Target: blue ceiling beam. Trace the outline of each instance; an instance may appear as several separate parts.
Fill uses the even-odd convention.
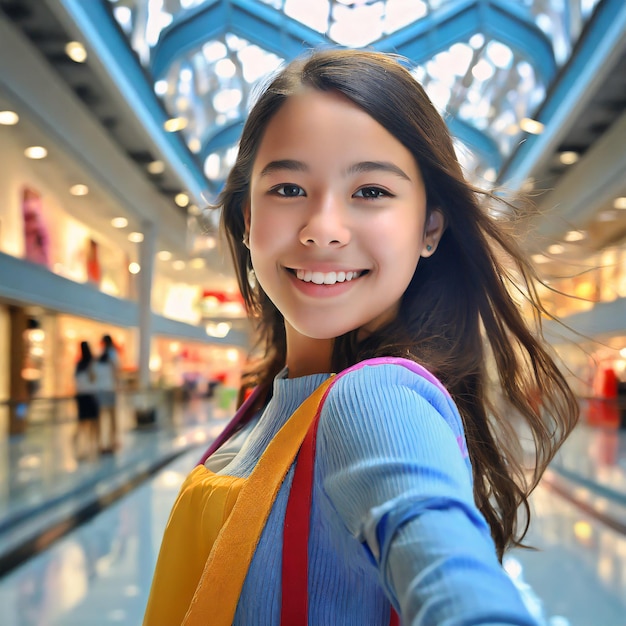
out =
[[[423,62],[457,42],[465,41],[478,31],[507,44],[531,63],[543,83],[548,85],[556,71],[556,64],[550,40],[536,25],[526,10],[509,0],[460,0],[454,3],[442,6],[425,17],[375,43],[374,47],[379,50],[400,53],[416,63]],[[235,33],[288,60],[298,56],[307,48],[332,45],[325,36],[265,4],[248,0],[210,0],[176,17],[162,33],[151,54],[151,70],[155,79],[162,77],[174,60],[227,31]]]
[[[207,189],[207,183],[199,164],[192,155],[178,133],[168,133],[164,131],[163,124],[169,117],[155,93],[151,82],[123,33],[112,16],[107,2],[75,0],[59,0],[80,29],[88,46],[95,54],[117,85],[122,95],[144,125],[164,159],[170,164],[187,190],[199,202]]]
[[[425,17],[376,42],[375,46],[378,50],[398,53],[417,63],[423,63],[438,53],[447,50],[455,43],[468,40],[473,34],[482,33],[488,38],[493,38],[510,46],[513,50],[531,63],[540,81],[548,85],[558,69],[550,40],[536,25],[528,13],[512,2],[505,0],[492,0],[481,2],[474,0],[463,0],[451,4],[443,6]]]
[[[548,85],[557,70],[551,43],[547,37],[534,23],[526,11],[508,0],[460,0],[452,4],[445,5],[427,16],[375,43],[373,47],[379,50],[398,53],[417,63],[423,62],[459,41],[466,41],[473,35],[479,32],[507,44],[515,51],[533,64],[540,80]],[[199,48],[203,43],[230,31],[287,60],[296,57],[307,48],[332,45],[325,36],[265,4],[248,0],[212,0],[181,14],[163,32],[151,55],[151,68],[155,79],[164,75],[171,64],[178,58]],[[480,154],[489,166],[498,168],[502,159],[494,141],[484,133],[459,119],[450,117],[449,125],[454,135]],[[217,149],[236,143],[241,122],[237,122],[208,139],[199,154],[203,159]]]
[[[175,16],[171,24],[161,31],[158,41],[152,48],[150,54],[150,70],[155,81],[163,77],[173,62],[184,55],[195,50],[205,43],[220,36],[227,30],[228,12],[228,3],[223,0],[210,0],[179,15]]]
[[[330,45],[327,39],[318,33],[264,4],[242,0],[234,0],[231,9],[230,18],[234,18],[230,30],[267,50],[275,52],[279,56],[289,59],[301,54],[305,48],[304,41],[310,46],[315,46],[314,39],[321,45]],[[484,133],[459,118],[449,117],[448,124],[452,134],[479,154],[487,167],[499,168],[502,158],[495,141]],[[203,162],[211,153],[237,143],[244,121],[238,120],[209,138],[200,151],[200,157]],[[180,38],[188,42],[193,38],[190,31],[191,25],[187,26],[181,22],[178,26],[170,25],[172,31],[180,29],[188,33]],[[198,7],[207,10],[207,19],[219,3]],[[447,18],[449,11],[440,10],[435,12],[443,18]],[[283,41],[286,36],[291,46],[284,47]],[[471,2],[464,2],[463,6],[475,4],[475,0]],[[199,27],[199,33],[206,33],[206,29]],[[459,40],[457,35],[449,45]],[[189,48],[196,47],[201,44],[197,42]],[[196,12],[195,19],[199,16]]]
[[[497,172],[502,164],[502,156],[494,139],[462,119],[454,116],[448,115],[445,119],[451,134],[460,140],[478,155],[480,159],[485,165],[485,169],[492,168]]]
[[[448,49],[455,42],[466,40],[477,32],[496,38],[527,58],[544,80],[549,81],[556,68],[550,42],[522,10],[506,0],[460,0],[450,5],[445,5],[424,18],[377,42],[373,47],[380,50],[397,52],[416,62],[423,62],[438,52]],[[265,4],[248,0],[208,0],[202,4],[181,14],[162,34],[151,55],[151,71],[155,80],[164,75],[175,60],[199,48],[202,44],[227,32],[232,32],[287,60],[297,56],[308,48],[332,45],[325,36]],[[151,112],[150,118],[160,126],[167,117],[132,52],[101,2],[82,3],[75,0],[61,0],[78,14],[78,5],[88,17],[92,27],[97,24],[109,30],[104,37],[121,67],[125,65],[135,94]],[[484,133],[458,118],[450,117],[448,121],[452,133],[478,153],[490,167],[498,168],[501,158],[495,142]],[[243,122],[239,120],[220,131],[206,142],[199,155],[203,161],[210,153],[237,142]],[[191,167],[183,146],[179,146],[176,153],[188,174],[203,179],[196,163]],[[124,55],[132,57],[133,62],[127,65],[123,59]],[[136,72],[141,73],[141,80],[132,80]],[[179,145],[181,138],[168,135]],[[199,189],[196,182],[190,189]]]
[[[254,0],[230,0],[234,32],[282,58],[290,60],[300,55],[309,48],[328,47],[332,45],[325,35],[262,3]]]
[[[239,119],[221,128],[209,138],[209,139],[203,146],[199,154],[202,163],[211,154],[220,150],[231,146],[235,144],[239,141],[245,120]]]
[[[589,101],[596,88],[597,77],[604,77],[603,67],[611,67],[611,58],[626,51],[626,2],[622,0],[604,0],[597,5],[593,16],[585,28],[573,51],[569,61],[561,70],[534,118],[544,124],[544,131],[538,135],[527,135],[525,141],[521,142],[502,167],[498,179],[514,189],[521,186],[546,154],[552,154],[558,147],[564,133],[578,113]]]
[[[158,42],[152,49],[150,65],[152,74],[156,80],[162,77],[173,62],[185,54],[197,49],[206,42],[227,32],[231,32],[256,44],[282,58],[292,59],[311,47],[328,46],[329,42],[323,35],[265,4],[248,0],[213,0],[202,4],[180,15],[162,32]]]

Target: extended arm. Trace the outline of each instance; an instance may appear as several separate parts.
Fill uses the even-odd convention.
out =
[[[402,616],[402,623],[414,626],[443,626],[483,624],[535,625],[513,584],[499,564],[487,524],[474,503],[470,471],[451,425],[459,423],[458,413],[449,399],[431,383],[398,365],[382,365],[363,369],[347,375],[336,383],[325,403],[318,433],[318,462],[323,473],[324,490],[349,533],[361,542],[379,569],[388,595]]]

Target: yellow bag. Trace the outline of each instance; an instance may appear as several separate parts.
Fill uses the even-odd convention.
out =
[[[296,456],[327,389],[333,381],[332,376],[306,399],[274,437],[248,478],[218,475],[199,465],[189,475],[182,486],[169,518],[157,563],[143,626],[174,626],[180,624],[187,626],[231,626],[243,584],[262,531],[279,489]]]

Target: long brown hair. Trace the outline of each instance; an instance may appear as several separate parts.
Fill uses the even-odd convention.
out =
[[[250,112],[242,134],[238,156],[216,205],[222,207],[222,221],[237,271],[239,285],[251,317],[258,325],[259,344],[263,355],[258,366],[249,372],[255,383],[268,384],[286,361],[286,343],[283,317],[259,286],[249,284],[250,255],[242,240],[245,230],[243,209],[249,198],[249,182],[255,155],[268,122],[288,97],[305,87],[341,93],[365,111],[411,151],[421,171],[427,194],[427,212],[437,209],[443,213],[447,227],[434,255],[421,260],[403,297],[397,319],[365,338],[357,338],[357,329],[337,338],[334,343],[333,372],[372,356],[403,356],[422,363],[442,381],[455,401],[463,420],[473,469],[475,501],[488,522],[500,557],[510,543],[519,545],[529,526],[528,497],[555,453],[578,419],[578,403],[541,338],[540,315],[545,313],[535,290],[535,272],[510,234],[488,214],[486,201],[501,202],[496,196],[474,188],[464,179],[447,126],[420,85],[397,58],[375,52],[325,49],[291,63],[273,79]],[[528,474],[513,432],[513,420],[527,429],[535,444]],[[523,294],[536,314],[532,330],[511,293]],[[488,373],[494,369],[501,393],[499,402],[492,393]],[[522,504],[527,518],[519,531],[516,513]]]

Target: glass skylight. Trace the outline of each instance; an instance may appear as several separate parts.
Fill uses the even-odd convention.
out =
[[[499,167],[525,136],[518,123],[524,118],[532,117],[544,99],[551,78],[535,49],[541,43],[554,71],[566,62],[584,26],[600,0],[499,0],[493,4],[505,16],[500,24],[480,23],[479,1],[439,0],[206,0],[109,0],[115,17],[146,70],[151,73],[158,48],[177,36],[183,47],[178,55],[171,52],[165,70],[154,76],[155,90],[169,116],[187,121],[181,133],[190,150],[199,157],[213,193],[220,188],[237,152],[238,134],[249,109],[255,86],[286,61],[311,47],[306,38],[331,45],[388,50],[408,56],[414,62],[412,71],[449,123],[457,139],[457,150],[468,176],[483,185],[496,180]],[[202,26],[212,33],[205,40],[194,26],[200,16],[206,19]],[[450,34],[452,26],[459,32],[456,41]],[[293,42],[302,42],[300,49]]]

